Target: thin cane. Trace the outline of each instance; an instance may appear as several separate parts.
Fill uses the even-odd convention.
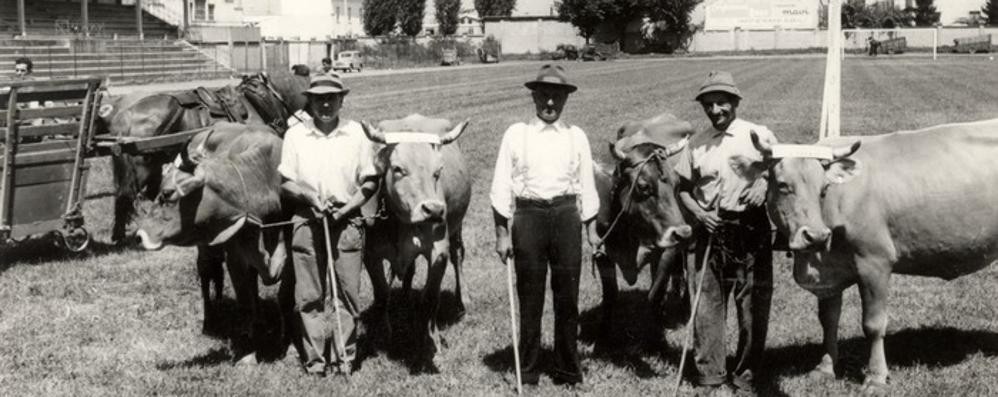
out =
[[[323,220],[327,258],[327,271],[332,290],[332,303],[337,327],[334,336],[334,342],[336,347],[338,358],[343,361],[345,353],[345,349],[342,338],[342,326],[339,312],[338,295],[338,290],[330,239],[330,231],[328,217],[323,215]]]
[[[517,394],[522,394],[522,390],[521,367],[519,355],[517,332],[517,327],[515,317],[515,306],[513,288],[513,280],[512,269],[513,265],[512,258],[507,258],[506,262],[507,278],[507,287],[510,305],[510,319],[513,350],[517,385]]]
[[[698,306],[701,295],[704,276],[707,271],[707,265],[709,258],[713,240],[711,235],[707,241],[701,268],[701,272],[698,278],[697,287],[690,317],[686,327],[687,333],[684,339],[683,349],[681,353],[681,358],[676,380],[673,390],[673,396],[678,396],[680,386],[682,382],[683,371],[686,358],[686,352],[693,335],[693,326],[696,316]]]

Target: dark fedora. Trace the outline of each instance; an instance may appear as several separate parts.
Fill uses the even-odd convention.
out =
[[[738,99],[742,98],[740,91],[735,84],[735,82],[731,73],[724,71],[711,71],[708,75],[695,98],[697,102],[704,94],[712,92],[723,92],[733,96]]]
[[[569,93],[575,92],[578,88],[576,86],[568,83],[565,71],[560,65],[546,64],[541,67],[536,79],[529,81],[524,84],[528,89],[534,90],[542,85],[559,88],[568,92]]]
[[[328,94],[339,94],[346,95],[350,90],[349,88],[345,87],[341,79],[337,75],[321,74],[317,74],[312,77],[308,89],[304,91],[307,94],[319,95]]]

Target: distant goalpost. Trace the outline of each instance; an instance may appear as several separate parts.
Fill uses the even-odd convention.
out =
[[[913,29],[842,29],[841,18],[841,10],[842,0],[821,0],[822,4],[828,5],[827,47],[825,77],[819,129],[819,139],[831,137],[837,137],[841,135],[841,66],[845,53],[846,47],[844,41],[847,34],[852,35],[853,40],[864,40],[870,37],[879,40],[886,38],[905,37],[909,39],[908,47],[931,48],[932,59],[936,60],[938,55],[939,37],[938,30],[933,28]],[[863,48],[862,43],[851,43],[851,48]]]

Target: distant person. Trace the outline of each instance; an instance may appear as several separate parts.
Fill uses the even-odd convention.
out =
[[[877,56],[878,51],[879,49],[880,43],[871,36],[867,38],[869,50],[869,56]]]
[[[27,57],[20,57],[14,60],[14,64],[15,80],[33,80],[33,62]]]
[[[322,73],[328,74],[332,72],[333,72],[332,65],[332,60],[328,57],[326,57],[321,60],[321,66],[320,71],[321,69]]]
[[[307,65],[301,64],[297,64],[292,66],[291,70],[292,70],[293,74],[300,76],[309,77],[310,75],[310,69]]]

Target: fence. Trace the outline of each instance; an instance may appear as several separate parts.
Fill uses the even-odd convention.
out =
[[[827,32],[823,30],[750,30],[733,29],[726,31],[702,31],[694,35],[689,48],[689,52],[728,52],[782,50],[798,50],[827,47]],[[954,39],[989,34],[998,38],[998,28],[973,28],[945,27],[938,28],[872,29],[844,30],[845,38],[843,42],[844,50],[852,52],[863,51],[868,44],[867,39],[872,36],[876,40],[905,37],[910,49],[918,51],[930,51],[934,46],[944,52]]]

